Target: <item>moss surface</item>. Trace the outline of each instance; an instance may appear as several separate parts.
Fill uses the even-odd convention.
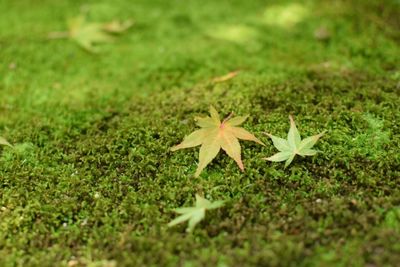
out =
[[[15,149],[0,147],[0,266],[398,266],[400,259],[400,155],[400,114],[399,109],[400,63],[400,1],[238,1],[163,0],[69,1],[0,1],[0,135],[15,145]],[[242,156],[247,170],[242,174],[232,159],[221,153],[198,179],[193,178],[199,149],[189,149],[171,153],[169,148],[195,129],[194,116],[206,114],[211,103],[226,116],[232,111],[237,115],[251,114],[244,126],[268,144],[264,147],[248,142],[242,142]],[[100,55],[89,54],[69,40],[46,40],[46,34],[65,29],[66,19],[77,15],[84,4],[92,21],[134,18],[136,25],[112,44],[100,45]],[[260,133],[266,131],[283,137],[289,128],[288,114],[293,114],[303,136],[329,131],[315,147],[323,152],[314,157],[296,158],[289,168],[283,169],[283,163],[267,163],[260,159],[276,152],[270,141]],[[191,236],[185,233],[185,224],[169,229],[165,225],[174,218],[173,208],[193,204],[196,192],[212,200],[226,200],[226,206],[209,213]],[[237,69],[242,70],[238,76],[224,83],[212,84],[211,79]]]

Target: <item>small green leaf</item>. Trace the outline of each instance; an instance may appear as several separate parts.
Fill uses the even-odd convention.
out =
[[[218,208],[223,206],[224,202],[222,201],[211,202],[208,200],[196,194],[196,202],[195,207],[187,207],[179,208],[175,209],[175,213],[183,214],[176,218],[168,224],[168,227],[171,227],[186,221],[188,221],[188,226],[186,230],[188,232],[192,232],[196,225],[203,219],[204,219],[206,210],[210,210]]]
[[[290,120],[290,128],[287,136],[287,140],[274,136],[270,134],[266,134],[272,139],[274,145],[280,152],[270,157],[263,159],[270,161],[276,162],[285,161],[285,168],[290,165],[296,155],[305,156],[312,156],[316,154],[317,150],[311,149],[322,136],[324,135],[325,131],[317,135],[312,136],[301,140],[300,134],[297,129],[296,125],[292,116],[289,116]]]
[[[133,24],[132,20],[123,21],[125,22],[116,20],[106,23],[88,22],[84,15],[79,15],[79,16],[72,18],[67,21],[68,27],[68,31],[64,32],[54,32],[49,34],[49,38],[51,39],[68,38],[74,41],[83,48],[89,52],[95,53],[98,52],[96,44],[103,43],[111,43],[114,39],[115,35],[120,34],[130,28]]]

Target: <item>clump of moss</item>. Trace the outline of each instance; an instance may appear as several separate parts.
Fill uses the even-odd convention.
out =
[[[234,4],[230,1],[185,2],[178,5],[164,1],[138,1],[133,8],[130,1],[118,0],[112,6],[112,17],[134,17],[137,27],[111,47],[104,46],[104,54],[94,57],[67,43],[43,41],[43,34],[62,27],[67,13],[75,14],[80,2],[44,4],[39,8],[27,2],[0,4],[6,12],[0,19],[0,30],[4,36],[1,46],[2,59],[7,63],[0,66],[2,95],[0,125],[2,132],[16,148],[0,148],[0,266],[131,266],[240,265],[299,266],[394,265],[399,262],[399,195],[398,182],[400,162],[397,151],[400,144],[399,129],[397,65],[399,52],[396,38],[364,15],[377,16],[374,5],[384,10],[381,20],[391,25],[396,22],[386,16],[397,4],[338,2],[333,10],[331,1],[312,1],[301,8],[315,11],[289,28],[266,25],[257,14],[268,7],[263,2],[243,1]],[[169,149],[195,128],[193,117],[205,114],[210,104],[216,105],[224,116],[233,111],[236,115],[251,114],[244,127],[265,141],[260,133],[266,131],[283,137],[287,130],[287,114],[294,114],[305,136],[327,129],[327,133],[317,147],[323,152],[317,156],[296,160],[286,171],[279,165],[261,160],[275,151],[271,144],[263,147],[247,142],[241,147],[247,172],[242,173],[226,155],[220,154],[197,179],[193,178],[198,157],[196,149],[173,153]],[[184,225],[168,230],[167,225],[174,217],[173,208],[187,205],[196,193],[210,199],[225,199],[226,204],[201,223],[191,235],[186,235]],[[211,36],[208,30],[225,25],[252,30],[251,45]],[[313,33],[322,23],[331,31],[330,39],[322,42],[313,38]],[[238,76],[224,83],[214,84],[211,79],[237,69],[243,70]],[[102,19],[110,4],[102,2],[92,5],[92,16]],[[32,17],[37,22],[30,28]]]

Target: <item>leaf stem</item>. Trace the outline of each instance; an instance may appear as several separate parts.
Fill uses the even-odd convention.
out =
[[[231,112],[228,117],[225,118],[221,124],[221,125],[225,123],[231,118],[232,118],[234,114],[235,113]]]

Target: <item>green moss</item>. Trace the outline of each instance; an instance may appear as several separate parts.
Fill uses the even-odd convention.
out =
[[[0,1],[0,10],[7,10],[0,18],[0,56],[4,64],[0,64],[0,133],[16,148],[0,147],[0,266],[104,266],[312,266],[395,266],[400,261],[399,224],[400,115],[398,111],[400,54],[397,29],[400,24],[393,16],[400,8],[398,1],[362,1],[306,1],[293,5],[292,1],[275,1],[269,5],[261,1],[134,1],[119,0],[112,3],[89,1],[91,19],[105,21],[115,18],[134,18],[136,25],[113,44],[101,45],[101,55],[88,54],[73,43],[65,40],[50,41],[45,38],[48,32],[65,29],[65,19],[77,14],[83,1],[45,1],[40,5],[33,5],[31,1]],[[193,178],[198,156],[198,148],[170,153],[169,148],[195,129],[194,116],[206,114],[211,103],[224,114],[250,115],[244,126],[268,144],[264,147],[248,142],[242,142],[242,155],[246,170],[243,174],[231,159],[222,153],[204,171],[199,179]],[[305,137],[327,129],[326,134],[315,147],[322,152],[315,157],[297,158],[285,171],[282,164],[266,162],[260,159],[276,153],[269,139],[261,135],[264,130],[283,137],[287,132],[287,114],[294,115],[300,131]],[[192,204],[196,192],[212,200],[226,200],[225,206],[208,214],[191,235],[185,234],[185,224],[170,229],[165,225],[174,218],[173,208]],[[265,12],[272,9],[289,15],[289,25],[282,18],[277,25],[265,22]],[[212,84],[211,79],[237,69],[242,71],[237,77],[224,83]],[[313,33],[323,25],[329,32],[329,39],[317,40]]]

